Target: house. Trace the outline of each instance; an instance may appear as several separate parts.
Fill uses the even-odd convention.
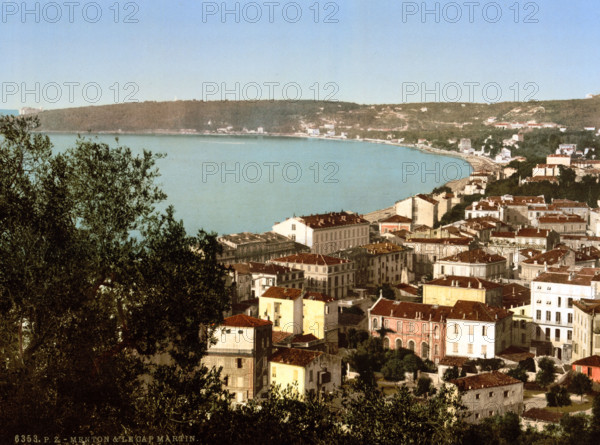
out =
[[[490,254],[482,249],[475,249],[462,252],[443,258],[437,260],[434,265],[434,270],[433,277],[438,278],[445,275],[451,275],[482,278],[489,280],[505,278],[507,274],[506,267],[507,262],[506,258],[496,254]]]
[[[399,230],[405,230],[412,231],[412,219],[399,215],[393,215],[379,221],[379,230],[380,234],[390,233]]]
[[[304,271],[269,263],[247,262],[234,264],[230,266],[232,276],[236,286],[238,301],[242,301],[260,297],[270,286],[277,286],[287,288],[302,288],[304,284]]]
[[[543,273],[532,281],[531,286],[532,313],[536,331],[532,335],[532,345],[538,349],[538,355],[553,355],[560,359],[570,360],[572,352],[573,326],[573,308],[574,302],[584,299],[595,299],[599,297],[600,269],[592,268],[575,268],[564,266],[560,268],[549,268],[548,272]]]
[[[560,166],[556,164],[537,164],[532,171],[532,177],[560,177]]]
[[[556,232],[560,235],[585,235],[587,228],[587,220],[576,214],[572,214],[570,215],[556,215],[540,217],[538,221],[539,228],[545,230],[552,230]]]
[[[235,395],[235,402],[242,403],[261,396],[268,388],[269,357],[272,345],[272,322],[243,315],[236,315],[225,319],[213,334],[214,343],[209,343],[206,355],[202,358],[202,363],[209,368],[222,368],[221,375],[225,388]]]
[[[544,196],[519,196],[505,195],[503,196],[491,196],[477,202],[473,203],[465,209],[466,218],[483,217],[490,216],[511,224],[528,224],[528,211],[530,207],[541,206],[545,206],[545,201]]]
[[[498,371],[494,371],[489,373],[484,373],[452,380],[448,383],[456,387],[461,396],[461,403],[470,411],[466,421],[470,423],[479,423],[485,418],[497,415],[503,415],[509,412],[513,412],[519,415],[522,414],[524,408],[523,401],[523,392],[524,386],[523,382]]]
[[[341,258],[311,253],[305,253],[273,259],[269,262],[283,266],[304,271],[305,283],[304,288],[308,291],[320,292],[338,299],[346,297],[350,288],[354,286],[355,278],[355,267],[354,262]]]
[[[428,359],[438,363],[445,355],[445,342],[446,318],[451,311],[451,307],[389,300],[380,297],[377,301],[368,311],[369,331],[372,336],[380,336],[381,329],[384,328],[383,343],[385,349],[398,349],[403,348],[411,350],[423,360]]]
[[[302,289],[286,288],[272,286],[259,297],[259,315],[261,319],[272,321],[273,325],[273,330],[280,331],[291,332],[295,334],[303,334],[303,297],[305,293]]]
[[[582,373],[586,375],[595,382],[600,383],[600,355],[594,355],[577,360],[571,364],[574,371]]]
[[[303,298],[303,334],[313,334],[317,339],[322,340],[325,344],[326,351],[333,353],[337,353],[338,339],[338,301],[324,294],[317,292],[307,292]]]
[[[547,156],[546,161],[547,164],[562,165],[568,167],[572,166],[571,165],[571,156],[562,154],[552,154]]]
[[[419,277],[425,275],[433,275],[434,264],[438,258],[443,258],[469,250],[477,246],[476,242],[473,238],[464,237],[460,238],[411,238],[404,241],[403,245],[412,249],[413,253],[413,264],[415,275]]]
[[[375,243],[362,246],[368,256],[367,275],[368,273],[368,284],[376,286],[380,286],[384,284],[389,284],[403,282],[410,282],[413,278],[413,259],[412,250],[405,246],[401,246],[388,242]]]
[[[502,286],[501,284],[474,277],[452,276],[446,276],[446,277],[435,279],[423,285],[423,303],[428,304],[435,304],[449,306],[453,306],[458,300],[465,300],[483,303],[496,307],[501,307],[502,303]]]
[[[573,303],[573,335],[572,346],[573,350],[572,357],[573,360],[578,360],[591,355],[600,355],[600,300],[590,299],[582,299]]]
[[[403,216],[412,220],[414,224],[424,225],[432,227],[439,221],[438,208],[438,201],[424,194],[418,194],[418,195],[407,198],[401,201],[396,202],[395,207],[395,213],[398,215]]]
[[[217,239],[223,248],[223,252],[218,255],[218,261],[226,265],[230,265],[235,263],[254,262],[265,262],[273,258],[309,251],[309,248],[297,243],[282,235],[272,232],[267,232],[260,234],[256,234],[244,232],[240,233],[222,236]]]
[[[362,245],[369,243],[369,222],[360,216],[354,213],[342,211],[330,213],[288,218],[284,221],[273,226],[273,232],[280,234],[294,241],[310,247],[311,253],[320,254],[327,254],[350,247]]]
[[[523,348],[529,350],[531,343],[531,334],[535,329],[532,316],[531,307],[531,292],[529,288],[515,283],[503,285],[502,308],[509,310],[513,314],[511,338],[511,345]]]
[[[341,358],[321,351],[316,351],[294,348],[280,348],[270,357],[269,364],[270,386],[280,385],[282,388],[293,387],[302,397],[311,391],[318,394],[322,392],[332,392],[341,385]]]
[[[447,317],[446,346],[446,355],[473,358],[493,358],[510,345],[512,324],[512,313],[504,308],[492,307],[480,302],[460,300],[455,303]]]

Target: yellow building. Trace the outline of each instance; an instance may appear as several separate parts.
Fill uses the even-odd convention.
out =
[[[335,352],[338,341],[338,301],[324,294],[316,292],[307,292],[303,298],[303,330],[304,334],[312,334],[317,338],[325,341],[329,352]]]
[[[302,289],[286,288],[272,286],[259,297],[259,317],[264,320],[269,320],[273,322],[273,331],[280,331],[291,332],[295,334],[302,334],[303,330],[303,304],[302,306],[304,292]]]
[[[289,386],[296,387],[299,394],[303,395],[310,391],[319,392],[323,391],[330,392],[341,384],[341,359],[336,356],[317,351],[292,348],[281,348],[272,355],[269,361],[270,385],[279,385],[283,389]]]
[[[429,282],[423,285],[423,304],[435,304],[445,306],[453,306],[458,300],[473,301],[484,303],[490,306],[499,307],[502,305],[502,285],[497,283],[473,277],[451,276],[447,276]]]

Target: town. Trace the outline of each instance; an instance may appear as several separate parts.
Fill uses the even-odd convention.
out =
[[[511,412],[520,416],[524,424],[540,427],[558,422],[565,412],[591,412],[592,398],[586,395],[600,380],[600,278],[600,204],[535,195],[488,195],[485,191],[495,183],[520,174],[515,163],[526,161],[501,151],[493,169],[475,171],[455,188],[441,187],[428,194],[420,194],[398,201],[388,209],[363,215],[348,211],[289,217],[273,224],[271,232],[230,234],[217,238],[223,249],[218,260],[227,267],[231,306],[202,363],[222,370],[220,377],[238,405],[264,396],[272,386],[293,387],[300,395],[331,393],[352,379],[371,380],[388,395],[404,384],[422,396],[448,387],[457,393],[468,410],[467,422],[478,423],[486,418]],[[555,154],[547,155],[546,163],[533,166],[530,177],[518,177],[518,185],[537,183],[557,184],[566,178],[598,175],[600,161],[588,160],[575,144],[561,144]],[[462,139],[461,151],[473,155],[470,141]],[[567,406],[566,411],[557,411],[556,407]],[[582,397],[571,400],[569,393]]]

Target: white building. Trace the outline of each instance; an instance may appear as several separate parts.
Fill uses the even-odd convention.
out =
[[[444,258],[438,259],[434,265],[434,270],[433,279],[446,275],[450,275],[470,277],[476,277],[488,280],[492,280],[506,277],[507,272],[506,268],[507,262],[507,258],[494,254],[489,254],[482,249],[476,249],[458,253]]]

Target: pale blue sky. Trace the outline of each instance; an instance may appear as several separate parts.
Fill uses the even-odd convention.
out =
[[[418,2],[349,0],[334,2],[298,1],[302,16],[297,23],[290,23],[297,9],[292,1],[273,2],[273,23],[269,23],[269,2],[138,1],[117,3],[100,1],[102,16],[97,23],[91,23],[97,11],[91,2],[75,2],[71,24],[68,6],[61,2],[24,2],[31,10],[39,3],[39,18],[34,12],[22,17],[22,2],[3,2],[0,23],[0,108],[40,107],[53,108],[122,102],[130,92],[137,100],[221,99],[220,92],[208,95],[215,84],[234,90],[237,81],[241,89],[226,96],[231,100],[258,97],[253,82],[261,86],[261,98],[270,99],[268,82],[280,82],[273,88],[275,98],[282,98],[282,85],[292,85],[287,97],[294,97],[299,86],[303,99],[324,98],[331,92],[334,99],[366,103],[399,103],[409,101],[441,101],[448,97],[458,101],[512,100],[532,94],[534,99],[584,98],[587,93],[600,93],[600,26],[600,3],[592,0],[523,2],[497,1],[503,16],[495,23],[490,23],[498,11],[493,2],[481,1],[474,7],[473,24],[469,20],[469,7],[463,2]],[[233,9],[239,4],[239,24],[234,15],[206,14],[224,4]],[[434,13],[421,17],[422,4],[433,10],[439,4],[439,24]],[[256,24],[243,19],[255,16],[257,4],[263,16]],[[123,23],[127,14],[133,12],[137,23]],[[326,16],[332,12],[337,23],[324,23]],[[459,5],[462,18],[451,24]],[[469,82],[480,83],[472,87],[473,97],[469,97]],[[59,5],[62,17],[53,24]],[[115,4],[121,12],[115,24]],[[530,14],[537,23],[524,23]],[[433,91],[423,97],[423,87]],[[316,24],[314,10],[321,10]],[[69,88],[68,82],[80,83]]]

